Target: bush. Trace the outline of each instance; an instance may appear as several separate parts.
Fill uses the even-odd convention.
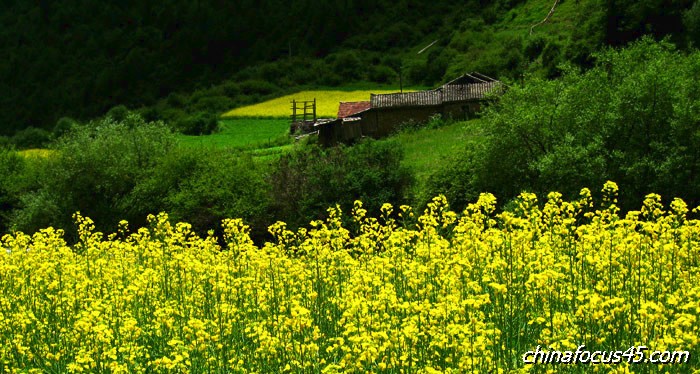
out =
[[[258,239],[265,235],[267,226],[273,222],[267,218],[269,203],[268,185],[265,180],[265,170],[263,166],[255,162],[249,155],[217,151],[203,152],[199,149],[200,155],[187,178],[183,179],[177,189],[170,192],[166,197],[167,209],[174,218],[190,222],[194,228],[203,232],[209,229],[219,229],[223,218],[241,218],[255,227],[254,236]]]
[[[148,213],[168,212],[173,219],[185,221],[191,223],[194,229],[202,234],[211,229],[219,229],[223,218],[242,218],[249,224],[253,224],[255,238],[259,239],[265,236],[266,228],[271,222],[269,215],[269,189],[265,179],[267,172],[265,166],[252,160],[250,156],[221,150],[182,147],[174,149],[159,160],[150,171],[141,178],[128,197],[126,206],[130,208],[129,217],[139,216],[143,218],[136,223],[145,224],[144,219]]]
[[[19,131],[12,137],[12,141],[16,147],[20,149],[39,148],[43,148],[47,146],[51,138],[51,134],[47,131],[43,129],[33,127],[29,127]]]
[[[231,98],[235,98],[236,97],[241,93],[241,89],[239,85],[235,82],[227,81],[222,86],[222,90],[225,95]]]
[[[121,219],[138,221],[144,217],[134,217],[124,213],[129,211],[127,197],[139,181],[174,144],[175,140],[169,129],[162,123],[147,123],[135,114],[128,114],[124,121],[118,122],[109,117],[90,126],[80,126],[57,141],[52,157],[43,161],[42,171],[37,175],[37,188],[22,195],[22,207],[13,214],[12,225],[26,232],[33,232],[49,225],[74,233],[72,214],[77,211],[93,218],[99,230],[113,231]]]
[[[107,112],[106,117],[111,119],[116,122],[120,122],[125,120],[129,114],[130,112],[127,107],[123,105],[119,105],[112,108]]]
[[[260,80],[246,80],[240,84],[240,88],[241,92],[245,95],[252,96],[265,96],[279,91],[279,87],[269,82]]]
[[[219,124],[217,116],[207,112],[199,112],[179,120],[176,124],[177,129],[184,134],[189,135],[208,135],[218,130]]]
[[[370,80],[374,82],[381,83],[394,83],[398,82],[398,73],[389,67],[383,65],[379,65],[372,69],[370,73]]]
[[[579,191],[580,186],[598,186],[609,180],[616,180],[624,194],[620,196],[623,208],[643,199],[646,194],[658,190],[665,198],[682,197],[692,206],[700,202],[699,189],[690,186],[700,186],[700,139],[697,129],[700,124],[700,93],[694,83],[700,70],[700,52],[684,55],[676,51],[671,44],[644,39],[623,50],[609,50],[596,56],[597,62],[594,68],[584,73],[567,68],[560,79],[551,81],[529,78],[523,87],[512,86],[501,98],[498,104],[487,109],[483,117],[485,136],[479,140],[479,146],[469,148],[453,163],[435,175],[436,187],[474,199],[477,192],[492,191],[506,201],[526,190],[541,194],[557,189],[572,199]]]
[[[72,130],[78,123],[73,119],[68,117],[61,117],[57,122],[53,129],[52,134],[54,138],[58,138],[64,135]]]
[[[688,43],[692,45],[693,47],[698,48],[700,47],[700,1],[695,1],[692,7],[683,13],[683,24],[686,31],[687,38]]]
[[[547,44],[547,38],[540,34],[536,34],[531,36],[527,41],[524,48],[524,55],[530,60],[534,60],[538,58],[542,53],[544,49]]]
[[[355,200],[361,199],[370,212],[378,212],[383,203],[390,202],[397,204],[402,204],[413,180],[407,169],[401,166],[402,153],[397,144],[390,142],[363,141],[352,147],[321,148],[317,146],[310,146],[281,157],[270,177],[272,191],[273,207],[278,219],[286,221],[295,227],[306,225],[312,220],[322,218],[328,207],[338,204],[346,211],[351,209]]]
[[[195,111],[215,113],[220,113],[230,109],[236,104],[233,100],[226,96],[209,96],[207,97],[203,97],[197,100],[195,104],[191,106],[191,109]]]
[[[25,161],[23,157],[13,150],[2,147],[0,147],[0,233],[6,232],[9,227],[9,219],[11,214],[19,205],[19,199],[17,185],[17,180],[22,173],[25,167]]]
[[[354,81],[362,81],[365,75],[366,67],[360,57],[360,54],[354,50],[346,50],[344,51],[335,53],[330,55],[325,59],[330,65],[333,71],[339,75],[343,79]]]

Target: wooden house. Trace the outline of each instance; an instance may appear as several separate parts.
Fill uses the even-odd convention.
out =
[[[401,124],[411,121],[419,123],[426,122],[433,116],[440,114],[443,118],[464,119],[469,118],[479,111],[484,100],[488,98],[490,94],[500,92],[503,86],[501,82],[478,73],[472,73],[463,75],[435,89],[415,92],[384,94],[372,94],[369,102],[340,103],[337,119],[317,126],[321,143],[329,145],[339,142],[351,142],[363,136],[369,136],[377,138],[386,136],[395,131]]]

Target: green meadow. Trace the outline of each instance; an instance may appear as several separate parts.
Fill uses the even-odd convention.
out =
[[[220,121],[220,129],[215,134],[200,136],[178,135],[178,138],[181,144],[187,146],[200,146],[222,148],[237,148],[260,149],[279,147],[283,145],[287,144],[291,141],[288,136],[289,128],[289,120],[280,118],[272,119],[230,118],[225,118]]]

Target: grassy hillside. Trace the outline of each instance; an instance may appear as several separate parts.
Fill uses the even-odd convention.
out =
[[[405,153],[404,158],[404,164],[414,170],[415,174],[418,179],[424,179],[434,170],[435,166],[439,164],[457,150],[462,148],[466,137],[471,136],[469,130],[477,120],[463,122],[456,122],[437,128],[424,128],[419,130],[402,132],[392,137],[394,139],[399,141],[403,148]]]
[[[412,171],[415,177],[415,183],[412,194],[417,205],[420,200],[427,198],[430,192],[426,191],[426,184],[429,178],[439,167],[447,162],[454,155],[463,151],[466,142],[470,139],[481,136],[481,132],[479,128],[480,120],[475,119],[468,121],[453,122],[436,128],[427,127],[416,130],[400,132],[387,140],[397,140],[404,152],[402,164]]]

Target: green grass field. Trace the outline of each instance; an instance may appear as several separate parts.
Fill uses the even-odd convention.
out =
[[[391,138],[399,141],[403,147],[405,153],[404,160],[404,164],[414,170],[418,179],[425,179],[431,172],[454,152],[463,148],[468,137],[477,136],[470,129],[475,126],[477,120],[453,123],[434,129],[426,128],[418,130],[402,132]]]
[[[469,139],[480,136],[479,119],[448,124],[438,128],[427,128],[411,131],[403,131],[389,138],[398,141],[404,150],[404,158],[402,164],[412,171],[416,179],[416,183],[413,188],[414,197],[422,196],[427,181],[431,174],[457,152],[463,150]]]
[[[237,148],[247,148],[262,149],[282,146],[291,141],[287,136],[289,129],[289,121],[286,119],[257,119],[236,118],[232,119],[224,119],[220,121],[220,131],[211,135],[199,136],[178,135],[181,144],[187,146],[203,146]]]
[[[284,96],[253,105],[237,108],[225,113],[221,116],[225,118],[240,117],[267,117],[288,118],[292,115],[291,106],[292,100],[301,101],[310,101],[316,99],[317,105],[317,117],[323,118],[328,117],[336,118],[339,102],[364,101],[369,101],[371,93],[381,94],[398,92],[398,89],[379,89],[377,90],[326,90],[304,91]]]

